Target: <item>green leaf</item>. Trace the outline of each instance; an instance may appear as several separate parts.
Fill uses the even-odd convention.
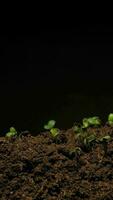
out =
[[[83,120],[83,124],[82,128],[87,128],[89,125],[89,123],[87,118],[84,118]]]
[[[78,133],[82,132],[82,128],[76,125],[73,127],[73,131],[77,133]]]
[[[89,124],[94,125],[100,125],[101,123],[99,117],[95,116],[96,117],[92,117],[88,118],[88,120]]]
[[[110,113],[108,116],[108,122],[111,126],[113,123],[113,113]]]
[[[75,151],[80,153],[82,151],[80,147],[75,147]]]
[[[48,130],[52,129],[55,125],[56,121],[55,120],[52,120],[48,121],[48,122],[45,126],[44,124],[44,129]]]
[[[17,133],[17,132],[15,128],[14,127],[10,127],[10,130],[7,134],[6,132],[6,137],[12,137],[18,134]]]
[[[59,133],[59,129],[57,128],[52,128],[50,131],[51,135],[54,137],[56,137]]]
[[[111,138],[111,136],[107,135],[105,137],[104,135],[101,139],[100,137],[99,140],[101,142],[109,142]]]
[[[92,125],[97,126],[101,124],[101,122],[99,118],[100,117],[95,116],[94,117],[86,118],[83,119],[83,124],[82,128],[86,128]]]
[[[15,133],[17,133],[16,129],[14,127],[10,127],[10,132]]]
[[[95,140],[96,140],[96,136],[95,135],[91,135],[87,137],[88,143],[90,143]]]
[[[14,132],[9,132],[5,134],[7,135],[5,136],[10,137],[15,136],[17,134]]]
[[[78,155],[80,155],[82,150],[81,149],[80,147],[76,147],[72,149],[70,149],[70,153],[68,154],[72,155],[74,153]]]

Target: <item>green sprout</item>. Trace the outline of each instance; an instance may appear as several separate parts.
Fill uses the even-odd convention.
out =
[[[72,158],[76,157],[76,158],[78,161],[81,154],[82,150],[81,148],[77,146],[78,147],[73,148],[69,150],[69,157]]]
[[[56,121],[55,120],[52,120],[48,121],[48,122],[45,126],[44,124],[44,129],[49,130],[50,130],[51,135],[54,137],[56,137],[59,133],[59,129],[58,128],[54,128],[54,127],[56,123]]]
[[[90,150],[91,149],[93,144],[96,140],[95,134],[94,136],[93,134],[89,136],[85,138],[84,137],[83,144],[83,145],[86,150]]]
[[[96,135],[94,134],[89,133],[85,131],[80,132],[76,133],[75,139],[76,138],[79,144],[82,148],[83,149],[87,151],[89,151],[93,145],[96,140]]]
[[[15,128],[14,127],[10,127],[10,131],[6,133],[6,137],[12,137],[17,135],[17,132]]]
[[[53,137],[56,137],[59,133],[59,129],[57,128],[52,128],[50,131]]]
[[[86,118],[84,118],[82,122],[84,123],[81,125],[79,125],[75,124],[73,128],[73,130],[75,133],[76,134],[75,137],[78,141],[80,145],[81,145],[84,150],[89,151],[94,143],[95,141],[96,143],[96,138],[95,134],[92,134],[85,131],[85,129],[91,126],[97,127],[98,126],[102,123],[101,122],[99,118],[100,117],[95,116],[94,117]]]
[[[110,141],[111,137],[110,135],[105,135],[107,136],[104,136],[100,138],[99,139],[100,142],[106,142]]]
[[[99,117],[95,116],[94,117],[86,118],[83,119],[83,123],[82,128],[87,128],[91,126],[97,126],[101,125],[101,121],[100,121]]]
[[[113,125],[113,113],[110,113],[108,116],[108,123],[109,125]]]
[[[80,155],[82,150],[81,149],[80,147],[75,147],[75,148],[70,150],[70,155],[74,154],[79,155]]]
[[[96,140],[96,136],[93,134],[84,138],[83,143],[84,147],[88,150],[90,150],[92,145]]]
[[[73,130],[75,133],[79,133],[83,131],[81,125],[74,124],[73,129]]]
[[[105,135],[107,136],[104,136],[98,139],[97,142],[101,143],[103,146],[104,151],[104,155],[108,154],[107,153],[108,143],[111,139],[111,136],[109,135]]]
[[[55,120],[52,120],[48,121],[48,122],[45,126],[44,124],[44,129],[49,130],[53,128],[55,126],[56,122]]]

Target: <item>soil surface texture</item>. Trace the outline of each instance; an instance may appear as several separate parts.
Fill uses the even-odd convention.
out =
[[[10,138],[4,137],[0,137],[0,199],[3,200],[82,200],[80,199],[89,200],[113,200],[113,128],[106,124],[99,127],[93,128],[95,127],[86,128],[85,133],[89,136],[93,134],[98,138],[103,137],[107,135],[111,136],[111,140],[106,144],[105,142],[101,143],[95,141],[97,140],[92,140],[91,146],[85,146],[86,143],[83,144],[78,138],[75,131],[74,132],[73,127],[67,130],[61,130],[59,135],[57,137],[53,138],[49,131],[40,133],[36,136],[32,136],[32,134],[22,135],[15,137]]]

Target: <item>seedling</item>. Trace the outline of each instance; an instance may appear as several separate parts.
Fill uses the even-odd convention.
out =
[[[80,154],[81,156],[82,149],[81,148],[77,146],[77,147],[74,148],[69,150],[69,154],[71,157],[75,157],[75,155],[78,161]]]
[[[88,137],[84,138],[83,143],[84,148],[88,151],[92,149],[90,148],[92,148],[94,143],[96,140],[96,136],[92,134],[93,135],[87,136]]]
[[[86,118],[83,119],[83,123],[82,128],[87,128],[91,126],[96,126],[96,127],[100,125],[101,125],[101,121],[100,121],[99,117],[95,116],[94,117]]]
[[[97,142],[101,143],[103,146],[104,151],[104,155],[108,154],[107,153],[108,143],[111,139],[111,136],[107,135],[105,136],[104,136],[98,139]]]
[[[91,134],[85,131],[80,132],[76,133],[76,140],[77,138],[79,145],[80,143],[81,148],[87,151],[89,151],[91,149],[92,145],[96,140],[96,138],[95,134]]]
[[[44,125],[44,129],[49,130],[50,130],[55,126],[56,122],[55,120],[52,120],[48,121],[48,123]]]
[[[44,124],[44,129],[49,130],[50,130],[51,135],[54,137],[56,137],[59,133],[59,129],[58,128],[54,128],[54,127],[56,123],[56,121],[55,120],[52,120],[48,121],[48,122],[45,126]]]
[[[101,123],[100,119],[98,118],[100,117],[95,116],[94,117],[86,118],[84,118],[82,122],[84,123],[81,126],[76,124],[75,125],[73,128],[73,130],[76,134],[76,136],[75,136],[78,141],[84,150],[88,150],[87,151],[91,149],[92,145],[96,141],[96,137],[95,134],[91,134],[86,131],[85,131],[88,127],[92,126],[96,127],[100,125]]]
[[[51,135],[54,137],[56,137],[59,133],[59,129],[57,128],[52,128],[50,131]]]
[[[14,127],[10,127],[10,131],[6,133],[6,137],[12,137],[17,135],[17,132],[15,128]]]
[[[113,125],[113,113],[110,113],[108,116],[108,123],[109,125]]]
[[[76,123],[73,127],[73,131],[76,133],[81,133],[85,131],[83,130],[91,126],[97,127],[97,126],[101,125],[101,121],[100,121],[99,117],[95,116],[93,117],[87,118],[83,118],[82,123],[82,125],[77,125]]]
[[[79,133],[83,131],[81,125],[77,124],[74,124],[73,129],[73,130],[75,133]]]
[[[86,139],[85,137],[83,141],[84,147],[88,150],[90,150],[93,143],[94,142],[96,141],[96,136],[92,134],[93,135],[87,136]]]
[[[79,155],[80,155],[82,150],[81,149],[80,147],[75,147],[75,148],[70,150],[70,154],[74,154],[72,153]]]

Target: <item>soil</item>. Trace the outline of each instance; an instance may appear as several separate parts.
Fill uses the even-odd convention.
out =
[[[107,147],[107,152],[105,153],[104,149],[102,144],[96,143],[88,150],[81,146],[76,137],[73,128],[66,130],[61,130],[60,134],[56,138],[52,138],[49,132],[45,132],[39,133],[36,137],[29,133],[25,135],[24,134],[17,137],[9,138],[4,137],[0,137],[0,199],[3,200],[82,200],[80,199],[89,200],[113,200],[113,141],[112,139],[108,142]],[[113,139],[113,128],[106,124],[102,126],[97,128],[91,127],[87,129],[87,133],[90,134],[94,133],[97,137],[100,136],[110,135]],[[78,153],[74,152],[75,147],[80,147],[81,151]]]

